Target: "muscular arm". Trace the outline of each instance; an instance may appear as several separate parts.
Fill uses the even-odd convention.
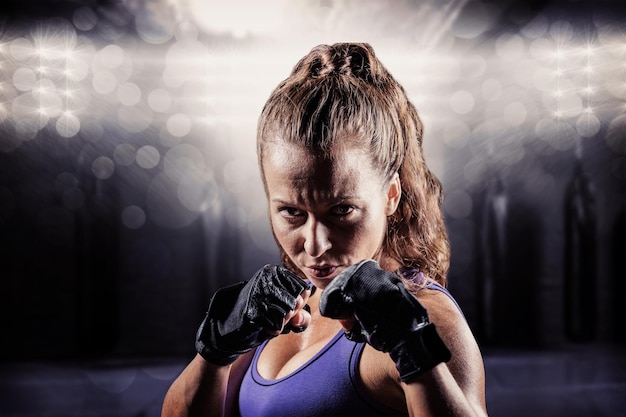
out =
[[[414,294],[408,291],[398,276],[379,268],[378,264],[371,260],[365,260],[344,270],[325,288],[320,300],[320,310],[323,315],[341,320],[351,340],[364,341],[391,360],[361,362],[361,377],[372,393],[381,380],[396,380],[403,393],[404,401],[398,403],[393,390],[387,390],[382,401],[396,408],[407,408],[412,416],[486,416],[484,396],[484,373],[482,359],[475,340],[464,318],[452,299],[442,292],[425,288]],[[386,371],[376,376],[383,362]]]
[[[231,366],[219,366],[208,363],[201,356],[197,355],[172,384],[166,394],[162,411],[162,417],[205,416],[223,416],[224,405],[229,374]]]
[[[217,366],[206,361],[200,355],[196,355],[170,387],[166,395],[162,411],[162,417],[200,416],[204,417],[215,416],[234,417],[238,416],[238,391],[244,375],[253,357],[254,351],[240,356],[231,366]]]
[[[173,383],[166,394],[161,416],[166,417],[214,417],[237,416],[237,392],[242,379],[253,353],[251,352],[240,357],[231,366],[220,366],[212,364],[203,359],[200,355],[196,355],[193,359]]]
[[[206,315],[196,335],[196,349],[198,353],[173,383],[167,393],[162,410],[162,417],[200,416],[205,417],[233,417],[238,415],[237,403],[239,388],[245,371],[249,365],[254,349],[270,338],[278,336],[286,329],[300,331],[308,326],[311,318],[305,306],[311,291],[306,283],[299,277],[283,267],[267,265],[256,273],[251,280],[222,288],[213,295]]]
[[[402,384],[410,416],[422,416],[426,415],[439,416],[443,415],[458,416],[487,416],[484,389],[484,370],[482,358],[475,340],[466,322],[452,301],[445,295],[438,291],[422,290],[423,296],[418,297],[419,301],[428,309],[431,320],[435,323],[441,338],[448,347],[451,353],[451,360],[446,363],[441,363],[429,371],[407,382]]]

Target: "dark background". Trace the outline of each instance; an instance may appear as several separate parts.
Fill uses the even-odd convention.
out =
[[[156,184],[138,175],[130,166],[117,166],[113,175],[105,179],[92,176],[93,162],[100,154],[111,154],[115,146],[126,141],[138,148],[160,134],[156,128],[132,134],[113,123],[101,123],[96,133],[103,140],[93,142],[87,129],[70,141],[44,128],[9,152],[0,152],[0,367],[0,415],[156,415],[165,388],[193,353],[193,337],[211,293],[221,285],[245,278],[264,263],[277,261],[272,249],[248,251],[250,238],[230,215],[240,204],[228,191],[228,179],[217,174],[211,185],[221,208],[184,216],[168,206],[168,189],[154,191]],[[625,123],[615,123],[599,114],[601,126],[592,137],[564,150],[551,149],[541,140],[525,140],[522,155],[510,164],[506,145],[481,155],[485,138],[472,135],[473,148],[448,149],[441,158],[443,169],[439,174],[446,190],[447,222],[453,253],[448,286],[459,302],[485,354],[491,415],[535,414],[544,415],[625,415],[626,367],[624,344],[626,337],[625,245],[626,167]],[[70,18],[77,8],[87,6],[97,13],[105,30],[90,36],[104,37],[116,30],[123,37],[132,37],[137,6],[131,2],[10,0],[0,4],[4,32],[19,36],[39,21],[56,17]],[[626,12],[622,1],[554,1],[506,2],[498,22],[476,42],[483,45],[539,14],[572,22],[575,28],[592,27],[592,15],[623,24]],[[238,149],[218,140],[204,155],[205,165],[221,174]],[[160,195],[144,223],[134,229],[126,226],[120,213],[124,207],[144,204],[156,191]],[[463,216],[453,207],[459,195],[469,197],[471,210]],[[479,181],[467,181],[467,170],[482,160]],[[9,141],[16,130],[5,120],[0,139]],[[203,132],[211,139],[225,134],[218,128]],[[94,118],[107,111],[93,108]],[[180,223],[163,219],[172,214]],[[331,8],[339,2],[327,2],[322,6]],[[471,15],[472,1],[463,10]],[[576,165],[585,174],[576,178]],[[207,34],[224,40],[224,34]],[[494,142],[511,140],[495,136]],[[604,140],[609,133],[619,139]]]

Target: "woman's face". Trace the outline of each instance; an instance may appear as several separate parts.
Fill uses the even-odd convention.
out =
[[[267,145],[263,166],[268,196],[270,216],[273,232],[279,244],[294,263],[316,287],[323,289],[341,270],[364,259],[374,258],[378,260],[387,225],[387,217],[396,210],[401,192],[398,176],[394,176],[391,181],[387,181],[374,169],[370,158],[365,151],[355,147],[346,147],[332,150],[333,159],[318,157],[299,145],[279,141]]]

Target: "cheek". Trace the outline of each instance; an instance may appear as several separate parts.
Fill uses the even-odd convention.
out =
[[[279,244],[283,249],[289,253],[293,253],[297,244],[297,237],[293,230],[293,227],[285,222],[283,218],[271,218],[271,227],[274,235]]]
[[[382,244],[386,231],[387,220],[386,216],[378,214],[380,215],[373,216],[367,224],[358,231],[359,240],[361,240],[363,245],[367,247],[370,250],[378,250]]]
[[[370,218],[362,222],[349,229],[345,229],[343,234],[345,246],[345,249],[352,252],[357,252],[362,255],[369,257],[375,252],[376,252],[382,243],[385,232],[385,218],[375,218],[377,219]]]

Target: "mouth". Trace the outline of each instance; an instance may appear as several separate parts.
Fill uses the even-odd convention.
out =
[[[325,266],[316,266],[306,267],[306,270],[310,276],[319,279],[325,279],[330,278],[334,276],[338,270],[338,266],[329,266],[323,265]]]

